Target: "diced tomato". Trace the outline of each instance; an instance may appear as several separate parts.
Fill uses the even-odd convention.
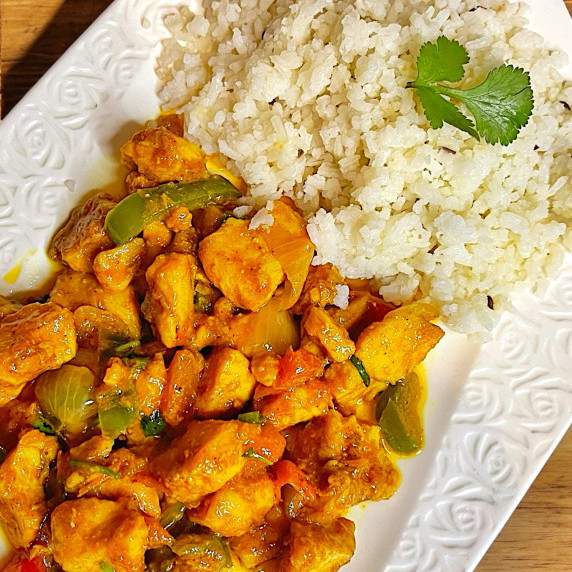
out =
[[[360,333],[368,326],[375,322],[382,321],[386,314],[396,308],[380,298],[370,295],[367,304],[367,309],[361,317],[349,330],[350,337],[355,340],[358,338]]]
[[[293,386],[299,385],[311,379],[320,375],[323,371],[326,363],[324,359],[315,355],[303,348],[293,351],[290,347],[280,360],[279,372],[277,381],[273,384],[277,386],[281,389],[288,389]]]
[[[302,348],[295,350],[289,347],[286,352],[279,360],[277,377],[273,384],[269,386],[257,385],[254,397],[255,401],[261,399],[265,396],[281,392],[302,384],[322,374],[326,363],[325,359],[321,358]]]
[[[20,558],[15,561],[12,561],[5,567],[3,572],[46,572],[46,568],[41,558],[36,557],[31,560],[26,558]]]
[[[281,460],[273,465],[271,469],[275,476],[275,486],[279,489],[288,483],[310,500],[314,499],[316,495],[316,489],[308,480],[302,470],[294,463],[288,460]]]
[[[255,451],[272,463],[274,463],[281,458],[285,448],[286,442],[284,437],[269,423],[266,423],[260,426],[259,434],[250,441]]]

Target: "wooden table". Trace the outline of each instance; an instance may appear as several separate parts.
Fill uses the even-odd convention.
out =
[[[543,570],[554,572],[568,572],[572,567],[572,431],[569,431],[479,566],[477,572],[490,572],[514,570],[520,572]],[[2,37],[0,57],[2,86],[1,90],[3,115],[9,111],[14,105],[95,18],[110,4],[112,0],[0,0],[0,12],[2,28]],[[565,1],[572,14],[572,0]]]

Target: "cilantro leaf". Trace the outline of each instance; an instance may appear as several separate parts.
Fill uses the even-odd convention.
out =
[[[509,65],[503,65],[491,71],[483,83],[469,90],[440,89],[440,92],[453,97],[464,103],[475,118],[477,130],[489,143],[493,144],[499,142],[503,145],[507,145],[516,138],[521,127],[526,124],[531,114],[533,106],[533,95],[531,87],[529,74],[520,68],[515,68]]]
[[[156,436],[162,433],[166,428],[166,423],[162,418],[159,410],[154,410],[150,415],[141,418],[140,422],[143,432],[146,437]]]
[[[32,427],[49,436],[54,436],[58,435],[58,433],[54,426],[54,423],[46,417],[40,413],[38,413],[32,424]]]
[[[426,116],[429,121],[432,128],[441,128],[444,122],[448,123],[468,133],[479,140],[479,135],[475,129],[473,122],[462,113],[459,110],[454,104],[440,96],[435,90],[429,87],[421,86],[417,88],[417,94],[423,106]]]
[[[488,143],[506,145],[515,140],[520,130],[527,122],[532,112],[534,101],[528,72],[510,65],[503,65],[492,70],[481,84],[469,89],[454,88],[438,82],[455,82],[461,80],[464,74],[463,66],[470,60],[466,51],[458,42],[440,36],[435,43],[427,42],[421,47],[417,60],[418,72],[417,79],[405,86],[415,88],[431,127],[436,128],[442,127],[443,123],[448,123],[478,139],[482,136]],[[474,122],[463,114],[453,102],[462,102],[474,117]]]
[[[461,80],[464,75],[464,65],[469,62],[469,55],[464,47],[454,40],[450,40],[443,36],[440,36],[435,43],[427,42],[421,47],[417,61],[418,75],[416,83],[427,84],[436,83],[440,81],[456,82]]]

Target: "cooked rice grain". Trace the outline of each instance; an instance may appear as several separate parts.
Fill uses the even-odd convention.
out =
[[[570,249],[572,146],[572,84],[563,81],[557,70],[566,63],[566,57],[543,46],[542,38],[526,29],[526,6],[502,0],[297,0],[220,0],[172,14],[165,19],[172,36],[165,42],[158,66],[163,107],[184,110],[188,136],[210,153],[218,150],[227,155],[251,188],[247,203],[259,207],[283,194],[292,197],[307,216],[309,233],[317,248],[315,263],[333,262],[346,277],[376,277],[383,298],[399,303],[421,298],[438,306],[449,326],[461,332],[488,333],[497,321],[499,309],[508,308],[510,294],[519,288],[541,286],[559,267],[565,252]],[[481,80],[491,68],[507,62],[530,71],[535,100],[533,116],[516,141],[506,147],[480,142],[449,126],[431,130],[412,90],[404,86],[415,78],[418,47],[442,34],[465,45],[471,57],[464,80],[466,86]],[[487,296],[493,299],[495,311],[489,308]]]

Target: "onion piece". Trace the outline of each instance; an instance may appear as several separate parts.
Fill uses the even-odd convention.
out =
[[[286,310],[282,309],[282,300],[274,298],[258,311],[246,314],[235,318],[231,326],[231,336],[234,346],[250,358],[257,353],[268,351],[272,351],[280,355],[284,354],[289,347],[297,348],[299,344],[299,328],[296,319]]]
[[[42,411],[50,418],[59,421],[58,431],[72,435],[77,435],[89,428],[97,413],[97,409],[92,391],[95,379],[94,374],[86,367],[66,364],[57,370],[45,372],[38,378],[35,389],[35,393]]]
[[[293,207],[288,199],[275,200],[270,212],[274,220],[271,226],[260,226],[260,235],[265,241],[273,254],[281,264],[287,278],[282,291],[274,297],[280,300],[280,309],[287,309],[293,306],[300,296],[307,276],[315,248],[307,233],[304,219]]]

